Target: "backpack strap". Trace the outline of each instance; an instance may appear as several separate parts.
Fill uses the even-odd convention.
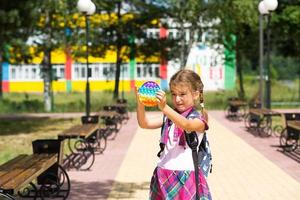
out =
[[[164,151],[165,145],[164,143],[160,142],[159,147],[160,145],[160,150],[157,154],[158,157],[160,157],[162,152]],[[163,124],[161,128],[161,136],[162,136],[164,129],[166,118],[165,114],[163,117]]]
[[[165,124],[167,120],[167,118],[164,114],[163,117],[163,124],[161,128],[161,134],[160,134],[162,137],[165,128]],[[160,141],[159,147],[160,145],[160,149],[158,153],[157,154],[158,157],[160,157],[162,152],[164,151],[165,145],[162,141],[161,143]],[[194,113],[195,109],[193,108],[194,109],[190,110],[186,117],[187,118]],[[159,140],[161,141],[161,139]]]
[[[190,133],[183,132],[185,133],[186,141],[188,145],[191,149],[192,151],[192,155],[194,167],[195,173],[195,179],[196,185],[195,183],[196,189],[196,199],[198,200],[199,198],[199,192],[198,188],[199,184],[199,176],[198,159],[198,153],[197,149],[199,142],[198,136],[196,132],[194,131]]]
[[[165,145],[164,143],[160,143],[159,146],[160,146],[160,150],[157,154],[158,157],[160,157],[162,152],[164,151]]]
[[[206,132],[204,132],[201,143],[200,143],[198,151],[198,160],[200,165],[201,158],[199,160],[200,155],[201,156],[201,152],[204,152],[210,155],[209,158],[211,161],[212,159],[212,157],[211,152],[208,152],[206,146],[209,145],[208,138],[207,140]],[[210,162],[209,169],[209,173],[212,173],[213,164],[211,163]],[[206,174],[207,177],[208,171],[206,173],[206,171],[203,173]]]

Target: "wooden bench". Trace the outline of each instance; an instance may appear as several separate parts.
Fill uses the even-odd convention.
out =
[[[127,105],[127,100],[125,99],[117,99],[117,103],[113,105],[115,105],[117,109],[117,112],[122,115],[122,120],[126,120],[126,122],[129,118],[129,115]]]
[[[121,113],[117,112],[117,107],[113,105],[108,105],[103,107],[103,110],[99,111],[98,113],[99,117],[108,128],[113,129],[115,134],[114,134],[116,137],[116,134],[119,130],[121,127],[122,122],[123,118]]]
[[[51,196],[65,199],[68,197],[70,189],[70,181],[68,176],[64,169],[59,164],[60,153],[53,153],[53,151],[60,152],[60,141],[56,140],[37,140],[33,142],[33,147],[34,153],[30,155],[22,154],[8,161],[0,166],[0,193],[8,199],[14,199],[18,196],[23,197],[36,199],[38,197],[42,198]],[[54,142],[56,147],[59,149],[52,149]]]
[[[75,168],[82,170],[89,170],[92,166],[94,162],[95,158],[95,150],[97,147],[98,143],[95,142],[98,140],[99,135],[98,131],[99,127],[98,123],[87,123],[85,124],[75,125],[59,134],[58,138],[63,141],[67,140],[68,144],[68,148],[70,152],[63,161],[63,166],[67,169]],[[72,139],[76,139],[74,143],[72,143]]]
[[[288,151],[289,152],[294,151],[299,147],[300,131],[300,113],[285,113],[283,114],[284,120],[284,126],[285,126],[282,131],[280,137],[280,145],[282,146],[284,151]]]
[[[91,136],[98,128],[98,124],[81,124],[79,125],[75,125],[68,129],[64,131],[60,134],[58,135],[60,139],[75,138],[80,138],[85,139]]]
[[[248,130],[253,130],[259,134],[260,136],[267,137],[272,135],[272,117],[277,116],[281,116],[281,113],[270,109],[262,108],[250,108],[248,114],[247,113],[244,119],[245,125]]]
[[[246,110],[247,104],[248,103],[240,99],[232,97],[233,98],[228,98],[228,100],[226,108],[225,107],[226,117],[230,120],[234,120],[232,121],[240,120],[244,117]]]

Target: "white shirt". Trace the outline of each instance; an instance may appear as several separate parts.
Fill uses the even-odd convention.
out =
[[[187,170],[194,171],[194,166],[192,156],[192,151],[188,145],[184,146],[179,145],[179,141],[174,142],[173,140],[174,136],[174,129],[175,127],[174,122],[170,127],[169,132],[168,130],[169,136],[169,138],[167,144],[165,144],[165,146],[164,150],[161,154],[159,161],[158,160],[157,166],[165,169],[174,170]],[[199,140],[199,146],[201,142],[202,141],[203,135],[202,133],[197,133]]]

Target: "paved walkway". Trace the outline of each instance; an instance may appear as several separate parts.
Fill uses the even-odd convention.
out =
[[[284,199],[291,200],[300,200],[300,180],[286,172],[283,167],[259,151],[234,132],[234,121],[232,125],[221,124],[221,120],[217,116],[224,113],[214,113],[210,114],[210,129],[208,133],[213,155],[213,173],[209,175],[208,180],[214,200],[280,200]],[[91,170],[87,172],[69,171],[72,182],[71,194],[69,199],[74,200],[81,199],[115,200],[119,199],[124,200],[142,200],[147,199],[149,183],[157,159],[156,154],[158,150],[159,130],[145,130],[137,127],[134,113],[127,124],[121,130],[115,141],[109,141],[107,150],[101,155],[97,155],[95,164]],[[296,162],[291,164],[300,168],[300,164]],[[154,112],[150,114],[154,117],[158,114]]]

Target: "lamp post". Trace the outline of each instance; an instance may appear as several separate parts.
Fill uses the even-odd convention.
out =
[[[85,17],[86,33],[86,116],[88,117],[90,114],[90,91],[89,78],[90,74],[89,63],[88,56],[89,58],[89,16],[95,13],[96,9],[96,7],[94,3],[90,0],[79,0],[77,3],[77,7],[79,11],[83,13]]]
[[[278,0],[264,0],[259,3],[258,9],[260,13],[260,63],[260,77],[261,101],[263,96],[262,87],[263,65],[263,19],[263,15],[267,15],[267,25],[266,29],[267,33],[267,38],[266,59],[266,71],[265,82],[266,80],[265,89],[265,95],[266,93],[265,104],[266,108],[270,109],[271,107],[271,79],[270,74],[271,76],[270,63],[270,37],[271,31],[269,26],[270,26],[271,15],[271,11],[273,11],[277,8],[278,4]],[[261,103],[263,102],[262,100]]]

